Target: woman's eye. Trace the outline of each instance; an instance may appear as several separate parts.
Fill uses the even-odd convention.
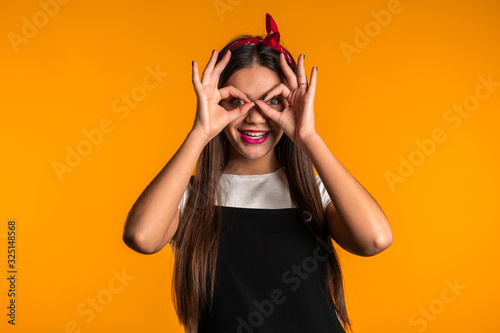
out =
[[[245,104],[246,103],[242,100],[238,98],[234,98],[231,100],[231,104],[235,104],[240,106]]]
[[[267,101],[267,103],[271,105],[276,105],[280,103],[280,100],[277,98],[273,98]]]

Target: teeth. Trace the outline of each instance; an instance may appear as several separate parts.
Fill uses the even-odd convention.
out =
[[[250,137],[255,138],[260,138],[266,135],[268,132],[257,133],[253,133],[245,132],[242,131],[244,134]]]

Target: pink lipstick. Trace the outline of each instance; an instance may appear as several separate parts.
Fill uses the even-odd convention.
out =
[[[259,144],[265,142],[265,141],[268,137],[270,133],[270,131],[263,131],[247,130],[243,131],[239,130],[240,134],[244,141],[250,144]],[[266,134],[262,136],[261,132],[262,133],[266,133]],[[245,134],[245,132],[249,134],[251,135],[249,135]]]

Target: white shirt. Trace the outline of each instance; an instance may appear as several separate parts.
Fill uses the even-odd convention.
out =
[[[222,174],[220,181],[223,206],[230,207],[251,208],[270,209],[293,208],[285,172],[282,167],[276,171],[271,173],[255,175]],[[315,178],[318,185],[322,200],[324,211],[331,200],[328,193],[325,188],[318,174]],[[178,207],[181,214],[191,186],[188,184]]]

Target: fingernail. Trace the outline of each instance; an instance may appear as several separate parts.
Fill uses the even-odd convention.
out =
[[[262,99],[263,100],[266,98],[267,94],[265,94]]]
[[[302,54],[302,59],[305,60],[305,54]]]
[[[192,66],[194,66],[194,61],[192,61]]]
[[[316,65],[316,71],[318,71],[318,67]]]

